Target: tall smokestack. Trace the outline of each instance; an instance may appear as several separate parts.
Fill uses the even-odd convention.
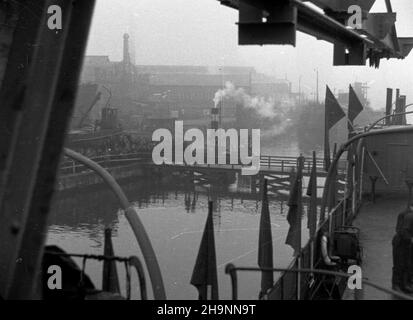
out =
[[[387,88],[386,106],[386,116],[389,116],[391,115],[392,111],[392,107],[393,93],[393,89],[389,88]],[[391,124],[391,121],[390,117],[389,117],[385,119],[386,126]]]
[[[129,36],[126,32],[123,36],[123,62],[125,65],[129,65],[130,63],[129,45]]]

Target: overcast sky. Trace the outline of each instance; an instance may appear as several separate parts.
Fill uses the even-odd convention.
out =
[[[97,0],[94,18],[87,51],[87,55],[109,55],[112,60],[120,60],[122,56],[122,34],[129,31],[135,43],[135,60],[137,64],[220,65],[236,65],[253,66],[259,71],[282,78],[286,77],[293,82],[293,89],[297,91],[298,81],[301,74],[303,90],[310,94],[316,86],[315,69],[319,69],[320,81],[320,96],[324,96],[324,87],[327,83],[334,90],[345,90],[350,82],[359,81],[370,83],[369,96],[374,108],[383,108],[385,103],[385,87],[401,88],[402,94],[406,94],[408,103],[413,103],[413,53],[404,60],[382,60],[380,69],[365,67],[332,67],[333,46],[326,42],[317,40],[299,32],[296,49],[290,46],[237,46],[237,11],[221,5],[215,0]],[[413,0],[392,0],[393,8],[397,13],[397,26],[398,36],[413,36]],[[384,0],[377,0],[372,12],[385,12]]]

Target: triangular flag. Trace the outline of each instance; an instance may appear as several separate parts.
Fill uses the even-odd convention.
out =
[[[301,236],[302,202],[302,171],[303,159],[301,156],[298,160],[298,168],[296,176],[293,184],[290,190],[290,195],[288,204],[289,208],[287,219],[290,226],[285,243],[293,248],[295,257],[300,254],[301,248]]]
[[[327,85],[326,88],[325,111],[325,124],[324,147],[324,167],[325,171],[328,171],[331,162],[330,155],[329,134],[329,130],[339,121],[346,116],[344,112],[335,97]]]
[[[260,220],[258,256],[258,266],[261,268],[273,268],[273,253],[272,236],[270,216],[268,199],[267,190],[267,179],[264,179],[262,194],[262,207]],[[263,270],[261,280],[261,291],[260,296],[266,293],[268,289],[272,288],[274,283],[273,272],[264,272]]]
[[[308,186],[307,191],[307,195],[310,196],[310,202],[308,208],[307,226],[309,230],[310,239],[315,236],[317,225],[317,174],[316,155],[314,150],[313,153],[313,162],[312,169]]]
[[[116,260],[103,260],[102,284],[102,290],[108,292],[116,293],[120,293],[120,289],[118,276],[116,264]],[[104,233],[104,256],[115,256],[113,247],[112,238],[112,232],[111,228],[105,228]]]
[[[327,85],[326,89],[325,112],[326,126],[327,129],[331,129],[336,123],[346,116],[343,110],[328,86]]]
[[[348,118],[351,124],[354,120],[363,110],[363,106],[358,97],[352,86],[350,84],[349,89],[349,99],[348,114]]]
[[[207,219],[199,250],[190,283],[198,289],[199,293],[199,300],[218,300],[218,288],[217,271],[215,247],[213,221],[213,202],[209,202],[209,210]]]

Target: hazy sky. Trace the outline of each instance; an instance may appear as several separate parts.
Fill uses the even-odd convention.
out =
[[[348,84],[355,81],[368,82],[370,87],[369,96],[374,108],[383,108],[385,103],[385,87],[401,88],[402,94],[406,94],[408,103],[413,103],[413,53],[404,60],[382,60],[380,69],[365,67],[332,67],[333,46],[326,42],[320,41],[299,32],[296,49],[291,46],[237,46],[237,11],[223,6],[215,0],[98,0],[87,50],[88,55],[109,55],[112,60],[120,60],[122,56],[122,34],[129,31],[135,43],[135,59],[137,64],[220,65],[240,65],[253,66],[259,71],[282,78],[286,77],[293,82],[293,89],[297,91],[298,81],[301,74],[303,90],[311,94],[316,86],[315,69],[319,69],[320,81],[320,96],[324,96],[324,87],[327,83],[332,89],[341,90],[348,88]],[[399,36],[413,36],[413,0],[392,0],[393,8],[397,13],[397,21],[396,26]],[[372,12],[385,12],[384,0],[377,0]]]

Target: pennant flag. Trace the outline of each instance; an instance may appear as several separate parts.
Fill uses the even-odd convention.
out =
[[[301,248],[301,231],[302,197],[302,176],[303,156],[298,159],[298,168],[296,176],[294,182],[291,186],[289,200],[288,204],[289,208],[287,219],[290,226],[285,243],[293,248],[295,257],[300,254]]]
[[[261,268],[273,268],[273,253],[272,236],[270,216],[268,199],[267,190],[267,179],[264,179],[262,195],[262,206],[260,222],[259,236],[258,261],[258,266]],[[268,291],[268,289],[272,288],[274,283],[273,272],[264,272],[263,270],[261,280],[261,290],[260,297]]]
[[[310,201],[308,209],[307,226],[309,230],[310,239],[315,236],[317,225],[317,175],[316,154],[313,150],[313,162],[312,169],[308,186],[307,191],[307,195],[310,196]]]
[[[344,112],[335,97],[327,85],[326,89],[325,110],[325,124],[324,147],[324,167],[325,171],[328,171],[330,164],[331,159],[330,158],[329,134],[329,130],[339,121],[346,116]]]
[[[348,128],[349,136],[348,134],[349,140],[354,134],[354,128],[353,124],[355,119],[363,110],[363,106],[358,97],[352,86],[350,84],[349,89],[349,95],[348,116]]]
[[[213,220],[213,202],[209,202],[209,210],[207,219],[199,250],[192,276],[190,283],[198,289],[199,293],[199,300],[218,300],[218,287],[217,272],[216,259],[214,235]]]
[[[358,115],[363,111],[363,106],[358,97],[352,86],[350,84],[349,89],[349,99],[348,114],[348,118],[351,123],[353,123],[353,122]]]
[[[104,260],[103,264],[102,281],[102,287],[103,291],[115,293],[120,293],[120,289],[117,270],[116,261],[112,260]],[[106,228],[104,231],[104,256],[115,256],[114,252],[112,240],[112,232],[111,228]]]

